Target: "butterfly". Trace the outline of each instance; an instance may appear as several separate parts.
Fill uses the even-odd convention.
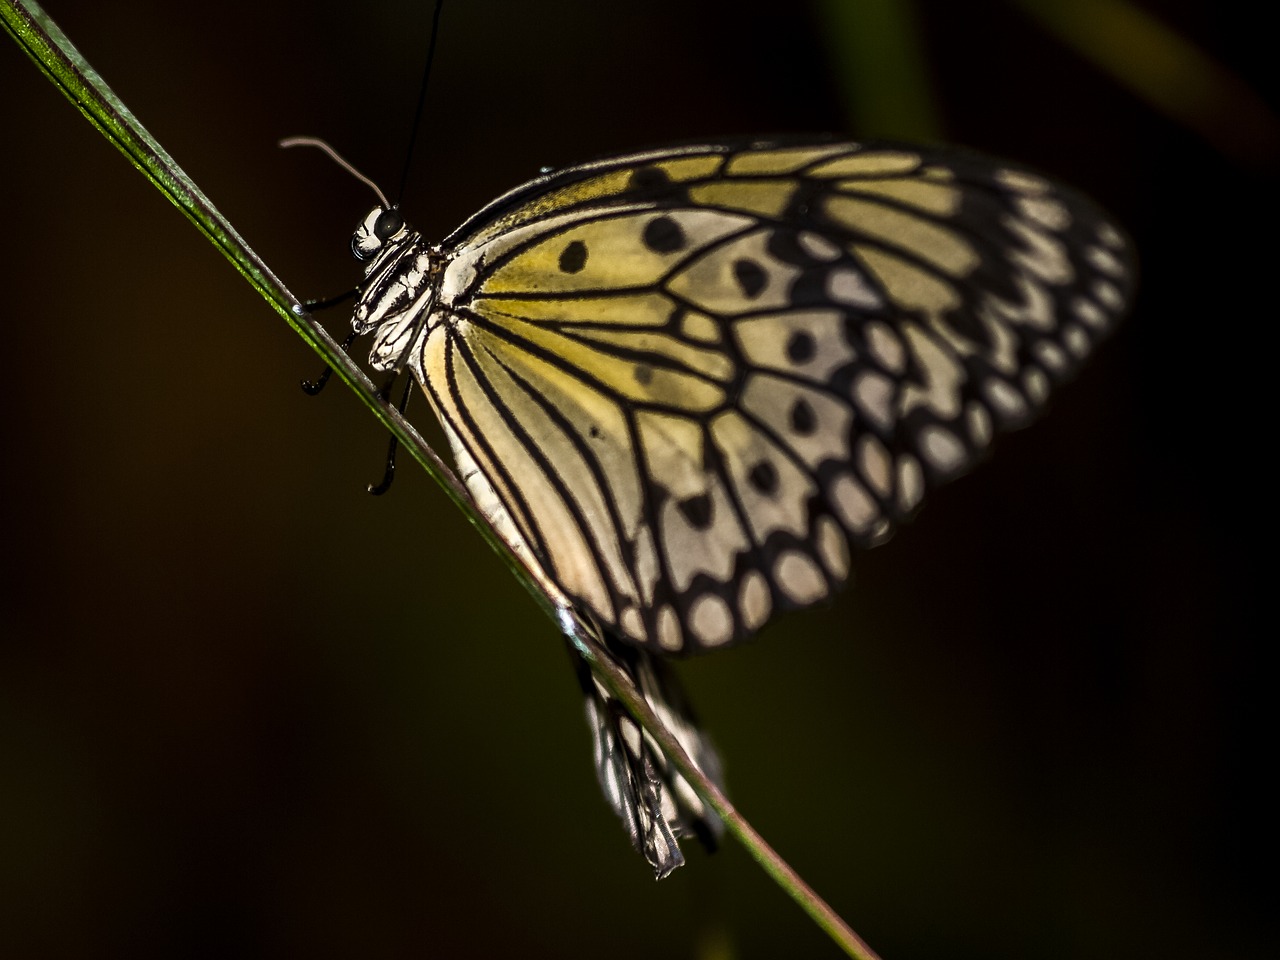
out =
[[[367,264],[352,322],[354,335],[372,334],[371,366],[378,371],[411,371],[443,426],[459,473],[480,513],[551,595],[568,598],[583,627],[601,638],[705,771],[717,776],[720,763],[659,657],[711,650],[743,641],[779,612],[821,603],[847,580],[852,552],[879,544],[919,509],[927,490],[964,472],[986,454],[996,434],[1026,424],[1117,323],[1133,296],[1133,249],[1118,228],[1087,199],[1019,166],[968,154],[898,145],[814,140],[707,143],[638,153],[552,171],[496,199],[439,244],[430,243],[385,202],[366,215],[352,239],[353,254]],[[713,843],[718,824],[650,739],[580,663],[599,776],[607,797],[659,877],[682,863],[678,839],[693,832]]]

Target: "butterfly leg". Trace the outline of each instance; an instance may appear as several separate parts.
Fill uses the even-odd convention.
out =
[[[383,479],[376,485],[369,484],[367,489],[370,494],[380,496],[388,491],[393,481],[396,467],[396,455],[398,447],[398,439],[394,433],[390,436]],[[399,413],[403,416],[406,410],[415,380],[411,377],[406,380],[405,388],[397,408]],[[392,375],[379,393],[384,401],[394,381],[396,375]]]
[[[359,287],[329,298],[304,301],[302,305],[307,312],[313,312],[335,306],[345,302],[357,296],[360,292]],[[315,381],[305,380],[301,382],[302,389],[309,395],[315,396],[323,389],[332,374],[332,367],[326,366],[319,377]],[[341,345],[343,351],[347,352],[357,336],[353,331],[344,340]]]

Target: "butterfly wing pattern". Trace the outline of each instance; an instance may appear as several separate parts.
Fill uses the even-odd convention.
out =
[[[1026,424],[1115,324],[1133,295],[1134,261],[1124,236],[1086,199],[1017,166],[956,152],[835,141],[701,145],[653,151],[569,168],[540,178],[492,202],[440,245],[429,244],[393,211],[374,209],[353,237],[353,251],[369,262],[353,322],[357,333],[375,333],[371,362],[377,370],[411,368],[444,426],[459,471],[480,510],[552,596],[565,597],[604,633],[646,654],[683,654],[726,646],[752,635],[776,612],[820,603],[848,578],[851,550],[880,544],[917,509],[928,489],[963,472],[984,455],[996,433]],[[606,729],[619,708],[584,680],[597,737],[597,768],[606,787],[625,780],[610,763],[629,747],[632,801],[648,812],[649,831],[706,832],[707,815],[683,801],[688,786],[645,759],[635,727]],[[673,861],[638,818],[613,802],[660,875]],[[671,795],[636,799],[652,782],[681,800],[673,821]],[[630,658],[632,674],[652,673],[648,658]],[[698,742],[707,766],[718,766],[709,744]]]

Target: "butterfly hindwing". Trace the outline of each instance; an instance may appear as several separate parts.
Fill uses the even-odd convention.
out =
[[[1088,202],[1030,173],[986,159],[905,148],[820,143],[691,146],[615,159],[554,173],[496,200],[435,249],[410,232],[401,244],[418,244],[418,256],[398,255],[418,272],[395,287],[394,344],[416,330],[407,358],[450,434],[465,482],[504,538],[540,566],[548,589],[559,589],[626,640],[657,651],[686,652],[729,644],[752,634],[777,610],[808,606],[830,595],[848,576],[850,550],[879,543],[919,506],[927,488],[961,473],[982,455],[996,432],[1024,424],[1112,326],[1130,296],[1133,270],[1125,241]],[[402,315],[414,306],[425,316],[417,327]]]

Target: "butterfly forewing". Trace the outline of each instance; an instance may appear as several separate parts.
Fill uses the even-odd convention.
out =
[[[415,339],[405,356],[448,430],[463,477],[486,516],[513,547],[536,563],[547,589],[560,591],[632,644],[675,653],[722,646],[749,636],[778,610],[807,606],[828,597],[848,575],[850,549],[877,544],[918,507],[926,489],[970,467],[998,431],[1024,424],[1112,326],[1130,298],[1133,270],[1126,241],[1088,202],[1027,171],[965,155],[843,143],[700,146],[653,152],[562,170],[496,200],[432,252],[409,230],[398,242],[416,245],[400,278],[383,276],[358,310],[387,318],[396,336],[379,336],[381,363],[411,329]],[[397,310],[384,310],[377,297],[395,296]]]

